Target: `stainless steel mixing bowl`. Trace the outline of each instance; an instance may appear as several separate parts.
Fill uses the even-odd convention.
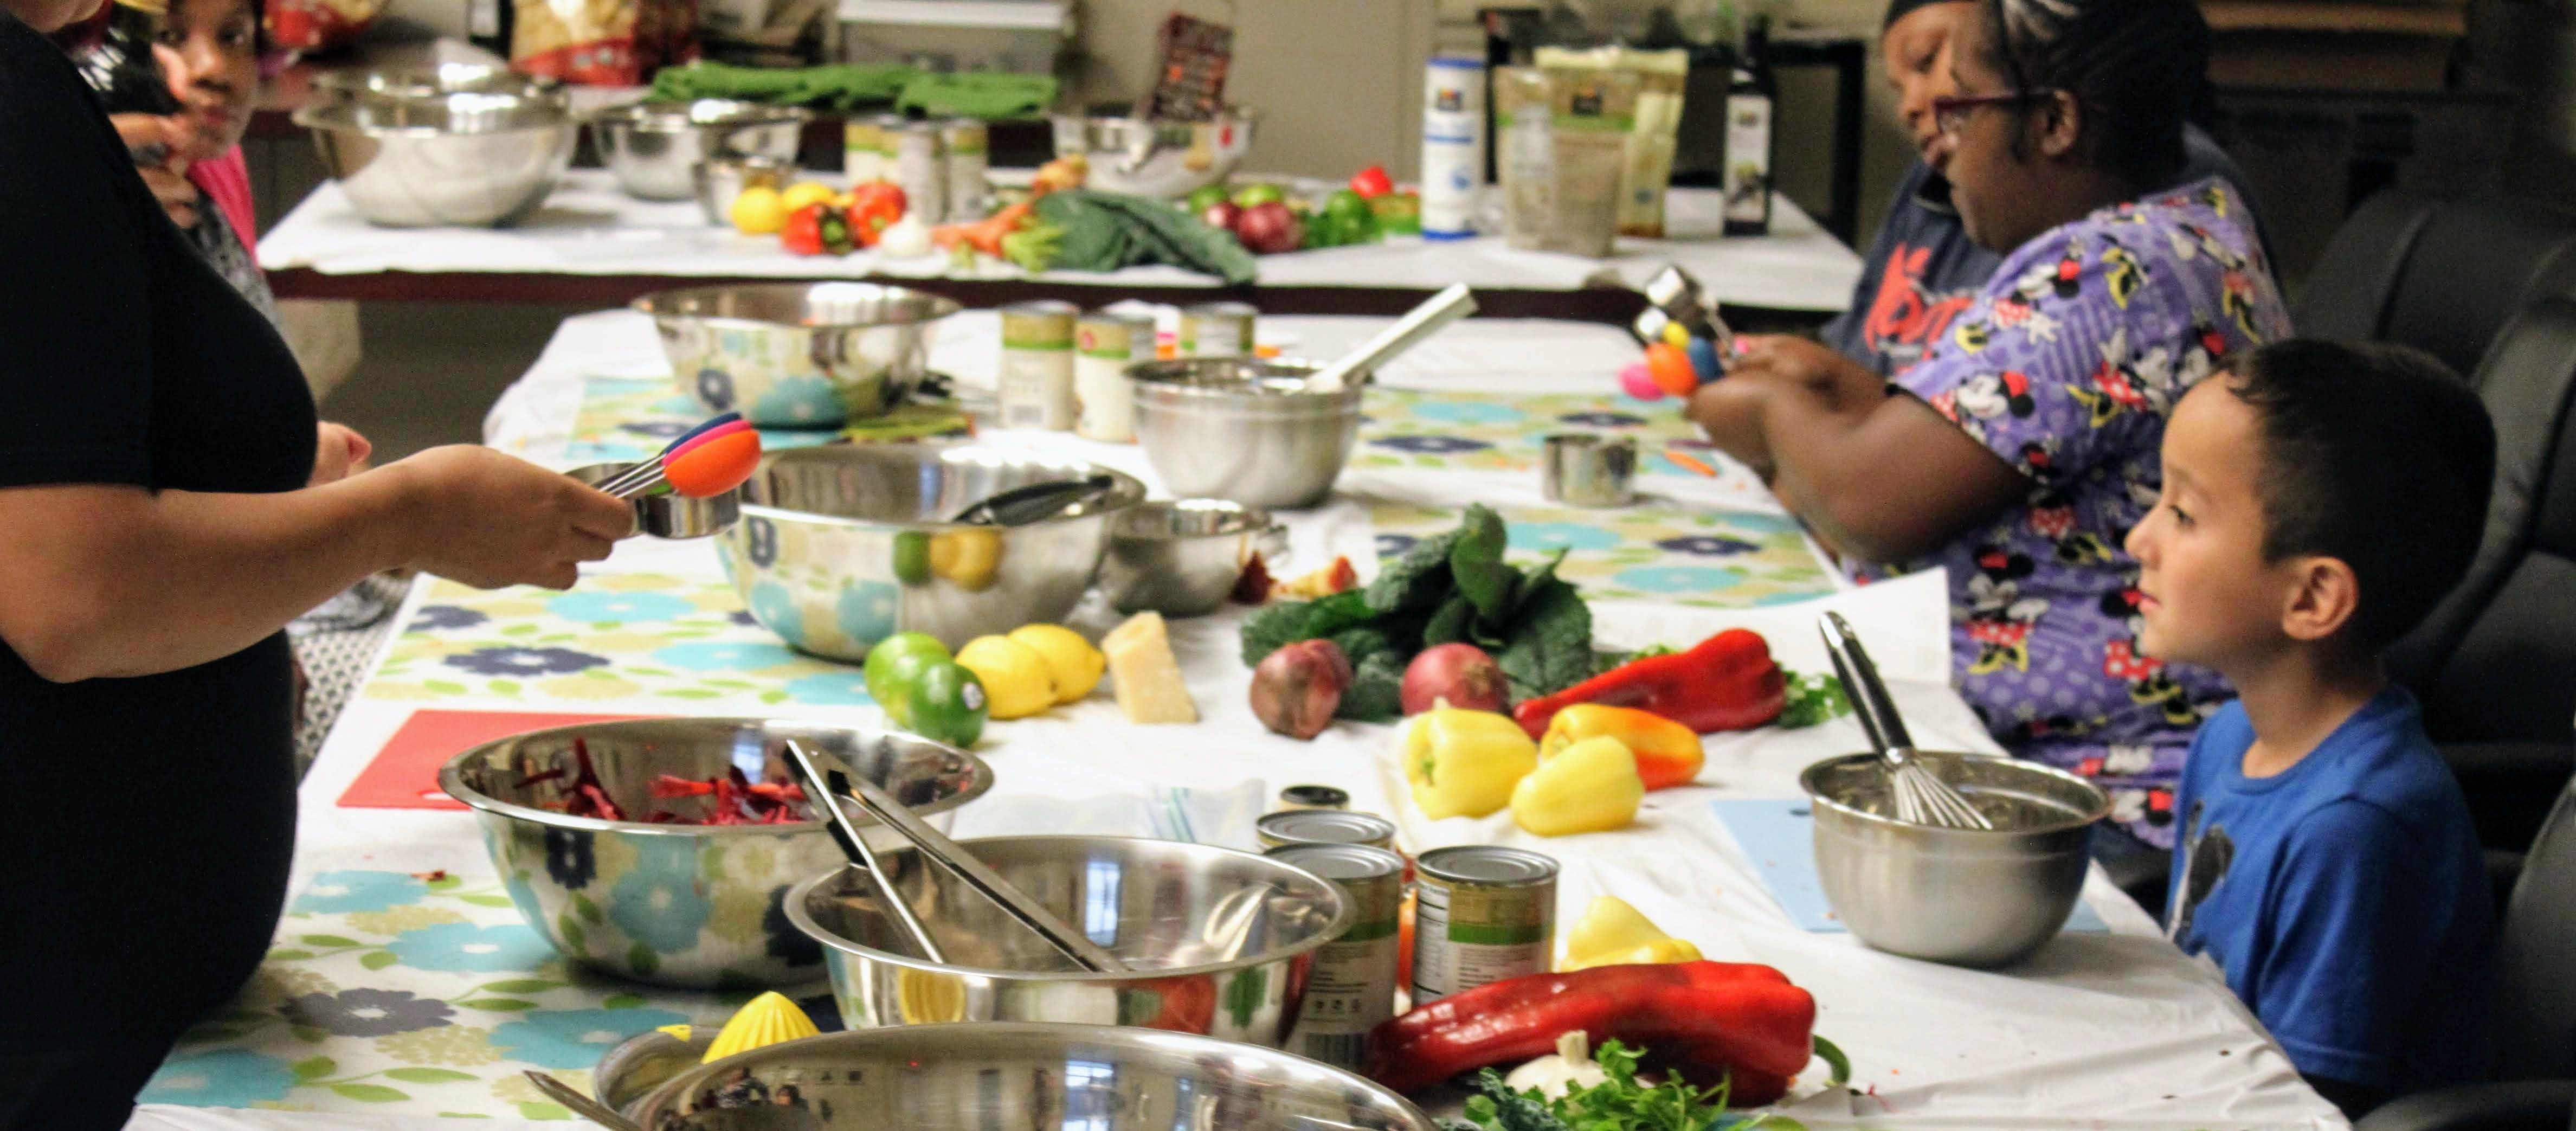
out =
[[[1145,502],[1122,513],[1112,522],[1108,550],[1101,567],[1101,587],[1120,613],[1152,610],[1169,617],[1191,617],[1213,612],[1223,604],[1255,554],[1275,565],[1287,552],[1287,531],[1263,510],[1214,499]]]
[[[649,1094],[626,1112],[639,1126],[661,1131],[1065,1131],[1433,1131],[1439,1126],[1401,1096],[1344,1070],[1286,1054],[1203,1037],[1143,1029],[1061,1024],[975,1024],[834,1033],[762,1048],[692,1069]]]
[[[372,224],[392,227],[505,225],[533,214],[560,180],[572,157],[579,128],[562,93],[470,69],[474,74],[426,72],[374,76],[373,86],[355,79],[336,94],[296,110],[293,121],[312,130],[323,164],[360,214]]]
[[[1350,382],[1336,392],[1308,392],[1302,379],[1320,367],[1310,361],[1197,358],[1136,363],[1126,371],[1134,394],[1135,433],[1157,475],[1173,495],[1222,499],[1248,506],[1276,509],[1302,509],[1322,504],[1347,461],[1359,427],[1365,373],[1352,374]]]
[[[699,162],[691,170],[692,184],[703,214],[710,226],[731,227],[731,206],[745,190],[756,186],[784,191],[800,172],[794,160],[744,155],[715,155]]]
[[[512,899],[529,924],[569,959],[623,977],[676,987],[804,985],[820,979],[822,955],[784,920],[780,905],[791,885],[844,860],[822,824],[699,826],[646,823],[651,812],[702,815],[711,803],[701,798],[655,799],[651,784],[662,774],[701,781],[738,767],[750,781],[794,782],[782,742],[793,737],[828,763],[851,769],[886,787],[934,825],[946,827],[956,808],[987,792],[994,780],[989,766],[971,754],[902,733],[745,719],[696,718],[600,723],[536,731],[477,746],[454,757],[440,770],[440,788],[475,810],[487,849]],[[614,821],[571,816],[545,808],[575,789],[579,749],[586,752],[601,789],[632,820]],[[855,810],[873,845],[907,843]]]
[[[549,99],[569,107],[569,91],[556,79],[531,75],[497,64],[447,63],[434,66],[372,70],[324,70],[314,76],[313,84],[326,101],[360,96],[405,100],[426,100],[464,92],[513,95]]]
[[[720,559],[754,617],[792,646],[818,655],[855,662],[875,643],[899,631],[925,631],[955,649],[977,636],[1006,632],[1023,624],[1061,621],[1081,599],[1102,559],[1110,517],[1144,499],[1145,487],[1133,478],[1092,464],[997,448],[919,444],[863,444],[799,448],[769,455],[744,489],[743,520],[718,541]],[[964,525],[946,521],[968,506],[1009,488],[1090,477],[1109,474],[1117,485],[1103,497],[1056,518],[1014,527]]]
[[[1245,108],[1231,107],[1208,122],[1158,121],[1134,118],[1124,113],[1055,116],[1051,119],[1057,156],[1081,155],[1088,163],[1087,188],[1167,199],[1184,197],[1202,186],[1221,182],[1242,164],[1253,142],[1256,115]]]
[[[713,413],[738,411],[757,427],[822,428],[879,416],[905,401],[927,373],[927,356],[936,323],[960,309],[953,300],[905,287],[836,281],[715,285],[653,292],[633,300],[633,308],[653,318],[680,389]]]
[[[1031,836],[964,841],[982,861],[1134,968],[1124,973],[1083,972],[986,898],[907,848],[891,853],[898,889],[951,960],[943,965],[916,957],[909,938],[879,903],[878,889],[864,871],[843,866],[803,883],[788,896],[787,914],[797,928],[826,947],[826,961],[844,1022],[853,1029],[964,1021],[1038,1021],[1131,1025],[1209,1035],[1270,1048],[1283,1045],[1302,1005],[1314,951],[1339,934],[1352,914],[1335,884],[1277,860],[1212,845],[1099,836]]]
[[[606,110],[587,117],[603,161],[628,195],[650,200],[681,200],[696,196],[694,166],[712,157],[731,155],[763,156],[791,163],[796,159],[803,128],[812,115],[803,109],[719,99],[702,99],[688,102],[641,102]]]
[[[1878,754],[1854,754],[1819,762],[1802,772],[1801,783],[1813,801],[1815,850],[1821,885],[1835,914],[1866,944],[1895,954],[1963,966],[1996,967],[2019,961],[2058,933],[2073,910],[2086,874],[2090,828],[2110,811],[2109,797],[2091,782],[2052,768],[2002,757],[1920,751],[1914,755],[1970,799],[1997,827],[1993,830],[1941,828],[1896,820],[1883,760]]]

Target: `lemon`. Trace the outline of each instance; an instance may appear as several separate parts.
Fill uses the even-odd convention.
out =
[[[745,190],[737,196],[729,211],[730,218],[740,233],[748,235],[774,235],[782,230],[790,211],[779,191],[765,186],[756,186]]]
[[[1106,656],[1073,630],[1054,624],[1031,624],[1014,630],[1006,637],[1037,652],[1047,665],[1053,682],[1056,704],[1068,704],[1084,698],[1096,688],[1105,670]]]
[[[984,636],[971,641],[955,656],[955,662],[973,672],[985,687],[990,718],[1000,720],[1021,718],[1045,712],[1056,700],[1051,672],[1046,660],[1034,648],[1002,636]]]
[[[811,204],[832,202],[836,195],[830,187],[821,183],[808,181],[792,185],[781,194],[781,200],[786,211],[791,214]]]

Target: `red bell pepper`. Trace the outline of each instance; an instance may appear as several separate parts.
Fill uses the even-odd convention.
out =
[[[878,243],[884,230],[903,217],[907,209],[907,199],[901,188],[886,182],[871,182],[852,189],[852,202],[845,211],[851,237],[859,247],[873,247]]]
[[[1399,1093],[1418,1090],[1464,1072],[1548,1055],[1562,1034],[1581,1029],[1595,1045],[1611,1039],[1646,1050],[1648,1063],[1703,1087],[1729,1080],[1731,1104],[1746,1106],[1776,1102],[1813,1055],[1814,998],[1769,966],[1702,961],[1676,964],[1608,966],[1507,979],[1449,995],[1383,1023],[1372,1031],[1367,1075]]]
[[[1555,714],[1570,704],[1591,703],[1641,709],[1685,725],[1698,733],[1748,729],[1769,723],[1779,715],[1786,698],[1786,675],[1772,659],[1765,639],[1756,632],[1730,628],[1683,652],[1634,661],[1556,694],[1520,703],[1513,716],[1534,739],[1543,736]]]
[[[1389,194],[1393,188],[1392,180],[1383,166],[1372,165],[1354,175],[1349,182],[1350,189],[1363,198],[1373,198]]]

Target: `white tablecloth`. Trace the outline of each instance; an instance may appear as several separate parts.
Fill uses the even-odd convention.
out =
[[[784,252],[773,237],[750,237],[707,224],[696,202],[645,202],[624,195],[604,169],[574,170],[536,216],[514,228],[391,229],[374,227],[359,217],[335,183],[323,183],[260,242],[259,257],[265,269],[310,268],[333,275],[387,272],[818,278],[866,275],[930,276],[953,274],[945,256],[905,260],[864,252],[847,257],[799,257]],[[1720,238],[1716,191],[1682,189],[1670,197],[1672,240],[1621,239],[1611,260],[1511,250],[1495,237],[1443,243],[1409,240],[1263,257],[1258,281],[1261,285],[1436,289],[1460,280],[1479,287],[1569,291],[1607,281],[1635,287],[1668,261],[1692,270],[1721,303],[1823,313],[1845,309],[1862,267],[1858,256],[1783,197],[1775,203],[1775,232],[1762,238]],[[1214,278],[1172,267],[1137,267],[1113,273],[1053,272],[1046,281],[1113,286],[1216,286]],[[986,260],[970,278],[1022,278],[1016,268]]]
[[[976,806],[1029,832],[1064,801],[1170,785],[1207,790],[1321,780],[1350,790],[1354,807],[1396,819],[1407,850],[1480,842],[1532,847],[1561,861],[1560,925],[1600,894],[1616,894],[1714,959],[1772,963],[1817,996],[1819,1029],[1852,1055],[1857,1094],[1821,1090],[1812,1071],[1794,1094],[1789,1113],[1810,1128],[2145,1130],[2343,1127],[2208,967],[2184,957],[2095,869],[2085,899],[2112,930],[2062,935],[2021,966],[2000,973],[1961,970],[1878,954],[1844,935],[1809,933],[1794,926],[1708,803],[1724,797],[1796,797],[1795,773],[1818,758],[1863,747],[1854,722],[1711,736],[1699,786],[1655,792],[1634,826],[1614,832],[1544,840],[1519,831],[1506,815],[1427,821],[1409,800],[1389,727],[1342,724],[1303,744],[1265,732],[1250,715],[1237,641],[1241,610],[1173,623],[1173,641],[1205,721],[1187,729],[1130,726],[1106,695],[988,730],[979,751],[998,771],[996,789]],[[453,868],[460,854],[479,857],[472,819],[464,813],[336,808],[335,799],[410,713],[409,706],[360,695],[304,783],[296,884],[323,870]],[[1947,597],[1939,577],[1927,574],[1825,597],[1850,615],[1889,675],[1901,710],[1926,745],[1995,749],[1947,681]],[[495,408],[489,439],[539,458],[569,430],[566,388],[590,373],[656,365],[650,330],[621,312],[570,320],[537,368]],[[1812,628],[1815,605],[1737,611],[1596,602],[1596,638],[1612,647],[1691,640],[1731,625],[1763,630],[1786,666],[1826,671]],[[1471,322],[1452,330],[1381,380],[1432,384],[1466,379],[1454,366],[1494,349],[1547,365],[1547,340],[1566,334],[1558,388],[1591,379],[1594,345],[1542,324]],[[134,1131],[430,1131],[431,1119],[148,1106]],[[587,583],[644,572],[694,580],[719,576],[707,545],[634,540],[584,575]],[[1366,510],[1342,500],[1289,519],[1296,552],[1372,558]],[[1436,505],[1510,496],[1519,489],[1488,474],[1346,476],[1344,490],[1401,491]],[[443,706],[667,714],[670,702],[520,699]],[[1378,320],[1281,319],[1274,329],[1324,343],[1363,337]],[[1142,471],[1136,451],[1048,435],[1048,444]],[[781,716],[873,722],[875,708],[788,706]],[[1726,481],[1699,481],[1709,506],[1728,506]],[[497,1119],[475,1125],[532,1131],[538,1124]],[[960,813],[960,834],[978,833],[973,805]],[[987,433],[998,444],[1038,438]]]

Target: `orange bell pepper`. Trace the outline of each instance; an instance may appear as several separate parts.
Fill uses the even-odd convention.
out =
[[[1638,773],[1648,791],[1692,783],[1705,762],[1700,736],[1682,724],[1644,710],[1579,702],[1555,713],[1541,739],[1539,757],[1543,761],[1584,739],[1606,736],[1618,739],[1635,756]]]

